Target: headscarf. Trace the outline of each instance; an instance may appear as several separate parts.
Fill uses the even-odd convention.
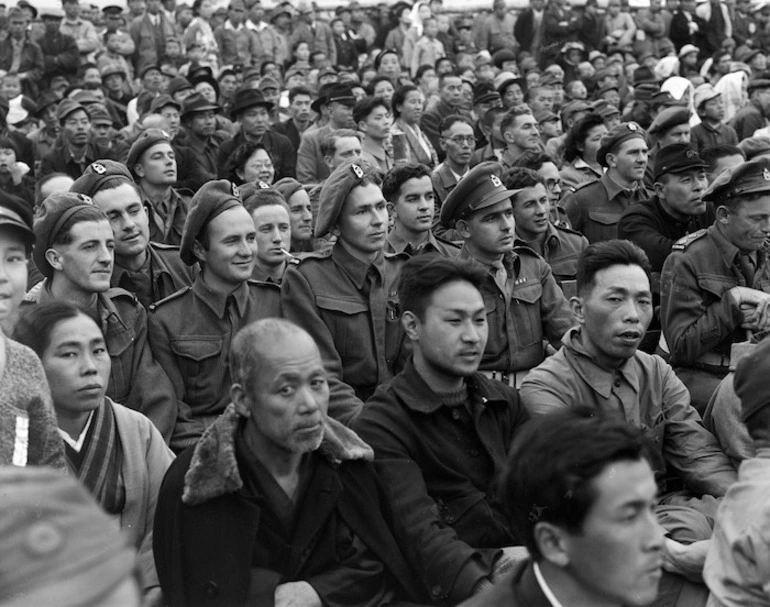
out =
[[[747,87],[748,81],[748,77],[744,71],[737,71],[724,75],[714,86],[715,90],[721,94],[725,112],[724,122],[729,122],[735,115],[748,101]]]
[[[680,101],[686,98],[687,106],[690,111],[690,126],[695,126],[701,122],[700,118],[695,110],[693,94],[693,86],[691,81],[685,78],[678,76],[674,76],[667,79],[661,87],[661,92],[669,92],[674,99]]]
[[[417,38],[421,37],[423,33],[423,25],[422,20],[419,14],[420,8],[423,6],[429,6],[427,2],[419,2],[414,4],[411,11],[410,15],[411,21],[411,27],[415,30],[417,34]]]

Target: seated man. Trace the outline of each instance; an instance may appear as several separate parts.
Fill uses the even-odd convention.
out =
[[[413,355],[403,372],[377,390],[352,425],[374,449],[378,473],[385,484],[394,514],[396,536],[410,559],[410,564],[435,602],[455,604],[485,587],[507,560],[500,549],[522,543],[520,539],[514,535],[495,495],[494,485],[514,434],[527,417],[514,390],[477,372],[483,355],[488,332],[484,299],[480,291],[486,272],[472,262],[435,255],[412,257],[404,266],[399,285],[404,330],[413,347]]]
[[[381,492],[371,462],[373,451],[350,430],[328,417],[329,389],[321,356],[310,335],[289,321],[267,318],[244,327],[233,339],[230,358],[232,402],[196,446],[177,457],[165,477],[158,500],[154,534],[155,563],[167,605],[208,605],[226,607],[260,605],[321,607],[378,606],[401,600],[420,600],[421,594],[380,510]]]
[[[510,516],[511,525],[526,543],[530,558],[521,563],[492,590],[463,603],[461,607],[528,607],[552,605],[599,605],[613,607],[650,604],[657,596],[663,558],[664,531],[652,513],[657,489],[654,473],[656,455],[654,449],[639,430],[611,417],[595,416],[588,409],[559,412],[527,424],[515,441],[508,458],[509,466],[500,483],[500,498]]]
[[[711,532],[711,521],[716,509],[716,497],[722,496],[736,477],[735,470],[713,436],[703,428],[699,414],[690,404],[689,393],[670,367],[660,358],[637,350],[653,314],[649,277],[649,261],[638,247],[627,241],[614,240],[589,246],[580,258],[577,282],[578,296],[570,301],[578,325],[564,336],[564,347],[531,372],[521,386],[521,398],[532,416],[541,416],[555,410],[582,405],[621,415],[630,424],[645,428],[655,441],[669,469],[678,475],[688,492],[664,492],[658,510],[661,521],[674,539],[684,543],[707,539]],[[714,496],[701,499],[693,496]]]
[[[740,361],[735,372],[734,385],[741,404],[742,419],[752,440],[754,453],[741,464],[737,482],[728,490],[717,512],[714,534],[704,570],[704,577],[711,592],[709,607],[770,606],[770,589],[767,584],[770,577],[770,559],[768,527],[770,508],[770,404],[768,380],[770,376],[770,341],[759,345],[754,352]]]
[[[770,301],[770,245],[766,242],[770,232],[770,158],[759,157],[722,173],[703,195],[704,200],[713,202],[717,219],[712,226],[683,238],[674,245],[672,253],[665,262],[661,282],[661,317],[664,335],[671,353],[671,363],[691,394],[694,406],[702,412],[720,381],[728,374],[733,343],[747,341],[751,333],[770,329],[770,321],[767,312]]]

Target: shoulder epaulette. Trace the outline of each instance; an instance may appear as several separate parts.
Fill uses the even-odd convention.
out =
[[[280,290],[280,285],[276,283],[272,282],[262,281],[250,278],[246,280],[249,286],[265,287],[269,289],[275,289]]]
[[[149,308],[150,311],[153,311],[162,305],[174,300],[180,297],[186,293],[191,290],[191,286],[186,286],[158,301],[151,304]]]
[[[601,182],[598,180],[599,179],[591,181],[585,181],[570,187],[568,191],[573,193],[583,189],[591,185],[594,185]]]
[[[301,258],[298,258],[298,263],[300,264],[306,261],[311,260],[317,260],[324,259],[330,257],[332,252],[332,248],[331,247],[325,250],[308,252],[304,253]]]
[[[565,226],[560,223],[552,222],[552,224],[557,231],[561,231],[569,234],[578,236],[582,237],[583,235],[582,233],[570,227]]]
[[[172,244],[162,243],[151,241],[150,243],[154,249],[168,251],[179,251],[181,246]]]
[[[455,242],[434,235],[434,238],[439,242],[446,245],[459,250],[463,247]]]
[[[111,287],[104,293],[106,297],[112,300],[119,299],[129,299],[134,302],[138,302],[138,300],[134,294],[127,290],[119,287]]]
[[[707,233],[707,229],[702,229],[687,235],[681,238],[673,244],[672,251],[683,251],[694,242],[703,237]]]

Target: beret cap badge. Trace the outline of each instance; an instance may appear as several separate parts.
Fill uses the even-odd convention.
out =
[[[364,173],[360,166],[356,164],[352,164],[351,169],[353,173],[357,179],[363,179],[364,177]]]
[[[107,170],[105,166],[99,163],[93,163],[91,166],[92,170],[96,173],[100,175],[101,175],[105,174]]]
[[[770,169],[769,171],[766,167],[763,171],[763,179],[766,181],[770,181]]]

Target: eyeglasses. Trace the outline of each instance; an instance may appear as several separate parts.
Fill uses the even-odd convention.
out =
[[[475,145],[476,141],[475,136],[471,135],[465,136],[458,135],[450,138],[445,138],[445,140],[450,141],[459,146],[465,144],[471,146]]]

